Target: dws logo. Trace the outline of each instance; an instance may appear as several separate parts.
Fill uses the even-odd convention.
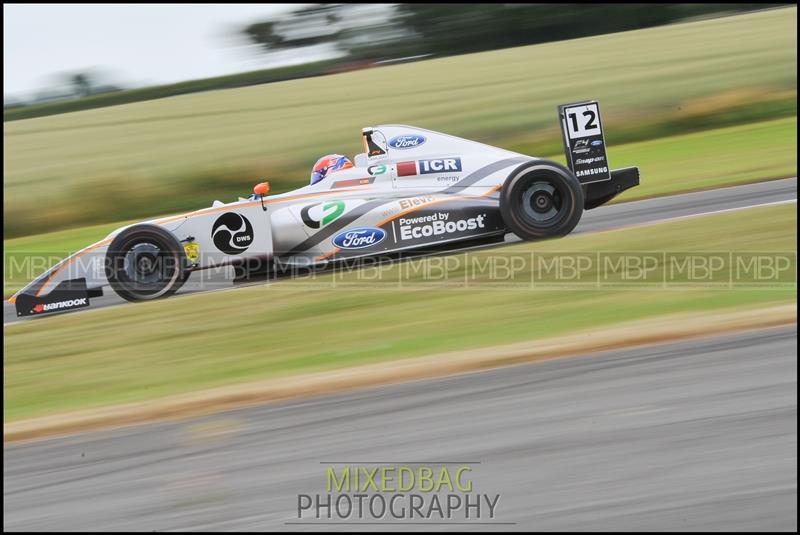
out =
[[[230,255],[237,255],[247,250],[251,244],[253,239],[253,230],[249,221],[243,215],[236,213],[230,212],[222,215],[215,222],[212,228],[212,238],[215,245],[220,251]]]
[[[388,146],[397,149],[410,149],[418,147],[425,143],[427,137],[417,134],[410,134],[408,135],[400,135],[389,139]]]
[[[384,240],[386,234],[384,230],[374,227],[364,227],[351,229],[344,231],[335,236],[332,240],[333,245],[341,249],[363,249],[379,243]]]
[[[318,229],[322,226],[324,226],[335,220],[344,213],[345,205],[344,201],[336,200],[331,202],[311,204],[304,207],[301,211],[301,218],[304,224],[309,227],[314,229]],[[323,213],[321,219],[315,219],[309,214],[313,208],[322,205]]]

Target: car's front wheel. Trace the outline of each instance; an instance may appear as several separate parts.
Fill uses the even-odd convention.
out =
[[[188,278],[187,262],[184,250],[178,241],[170,232],[153,225],[144,224],[133,226],[124,230],[113,239],[106,254],[105,272],[110,285],[119,296],[129,301],[137,301],[150,300],[168,296],[176,292]]]
[[[578,223],[583,211],[584,197],[580,182],[568,169],[554,162],[543,160],[537,160],[521,165],[511,173],[504,183],[500,193],[500,211],[506,226],[522,239],[531,240],[562,236],[572,231]]]

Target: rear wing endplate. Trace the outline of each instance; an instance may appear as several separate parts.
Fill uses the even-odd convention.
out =
[[[600,114],[598,102],[594,100],[562,105],[558,107],[564,147],[568,166],[582,184],[611,180],[611,174],[606,152],[606,147]]]

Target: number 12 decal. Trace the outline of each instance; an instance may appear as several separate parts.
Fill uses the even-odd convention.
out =
[[[599,117],[598,109],[596,104],[590,104],[586,105],[573,107],[566,110],[568,132],[570,139],[583,137],[600,134],[601,130],[598,117]]]
[[[592,129],[597,128],[596,122],[596,113],[591,110],[587,110],[582,113],[583,117],[589,117],[584,126],[584,129]],[[571,113],[567,116],[569,116],[572,122],[572,127],[574,131],[579,131],[580,129],[578,125],[577,115],[575,113]]]

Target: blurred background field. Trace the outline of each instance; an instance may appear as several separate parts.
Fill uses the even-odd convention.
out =
[[[380,276],[356,271],[283,281],[231,291],[178,296],[167,300],[111,308],[11,325],[4,328],[4,416],[6,421],[137,400],[148,400],[220,385],[448,351],[539,339],[674,313],[754,308],[796,301],[796,204],[788,204],[600,233],[462,254],[448,261],[442,257],[414,260],[381,269]],[[747,286],[753,275],[741,276],[738,265],[727,264],[716,271],[712,281],[703,281],[676,270],[665,289],[660,278],[627,280],[622,275],[636,270],[613,271],[604,288],[593,284],[600,269],[586,270],[583,286],[559,287],[552,271],[524,259],[557,253],[578,255],[622,251],[631,255],[686,254],[786,253],[789,263],[774,281]],[[506,276],[485,268],[487,260],[498,266],[516,266],[516,276]],[[527,286],[532,276],[540,285]]]
[[[152,216],[209,205],[213,199],[232,200],[266,176],[277,193],[306,184],[310,166],[320,154],[339,151],[351,155],[359,150],[359,128],[372,124],[399,122],[465,136],[526,153],[553,156],[561,154],[555,110],[559,103],[595,97],[601,102],[613,166],[636,164],[642,168],[643,186],[630,197],[796,175],[796,7],[532,46],[442,58],[314,78],[202,93],[4,123],[4,239]],[[61,243],[50,237],[38,245],[73,250],[67,234]],[[7,251],[37,246],[35,242],[3,242]]]

